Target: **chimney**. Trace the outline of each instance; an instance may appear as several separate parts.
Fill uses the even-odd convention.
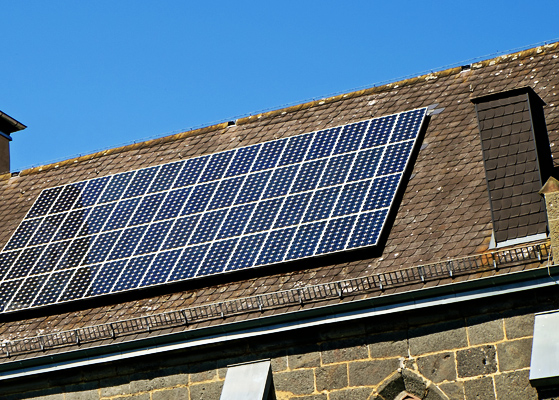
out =
[[[11,133],[16,132],[22,130],[26,128],[26,126],[4,113],[0,111],[0,173],[5,173],[10,172],[10,159],[9,142],[12,141]]]
[[[545,103],[531,88],[525,87],[484,96],[472,100],[476,107],[493,225],[494,247],[501,247],[544,238],[547,232],[547,223],[545,203],[538,193],[544,183],[550,177],[553,165],[543,109]]]

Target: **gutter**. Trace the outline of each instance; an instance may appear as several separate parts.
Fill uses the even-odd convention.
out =
[[[33,376],[46,373],[118,361],[179,350],[199,347],[210,344],[215,344],[297,330],[321,325],[338,323],[384,315],[395,314],[407,311],[457,303],[483,298],[553,286],[559,284],[559,264],[546,267],[463,282],[338,304],[249,320],[207,327],[176,333],[66,352],[9,362],[0,365],[0,381]]]

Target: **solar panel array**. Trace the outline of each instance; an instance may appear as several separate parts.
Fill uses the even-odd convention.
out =
[[[426,114],[424,108],[190,159],[65,185],[43,190],[0,254],[0,313],[189,279],[241,269],[278,263],[373,245],[377,242]]]

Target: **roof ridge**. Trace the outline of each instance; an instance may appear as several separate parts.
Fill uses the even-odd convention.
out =
[[[263,119],[272,118],[276,116],[350,99],[383,92],[401,87],[409,86],[423,80],[430,80],[462,72],[462,67],[453,67],[447,69],[423,74],[418,76],[364,89],[354,91],[277,109],[240,118],[236,120],[236,125],[245,125]],[[0,180],[8,180],[12,175],[23,176],[44,172],[80,162],[114,154],[158,144],[171,142],[185,138],[225,129],[229,126],[227,122],[223,122],[204,127],[144,141],[108,149],[44,165],[26,169],[16,173],[0,174]],[[516,52],[495,57],[470,64],[473,70],[498,64],[505,61],[521,59],[536,55],[542,55],[559,47],[559,41]]]

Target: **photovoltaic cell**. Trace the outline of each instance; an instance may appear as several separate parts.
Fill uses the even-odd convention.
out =
[[[57,188],[47,189],[42,192],[39,197],[35,202],[25,218],[34,218],[40,216],[46,215],[59,195],[63,188],[61,187],[55,187]]]
[[[210,156],[204,156],[202,157],[186,160],[183,167],[174,184],[174,188],[182,187],[195,184],[198,180],[202,171],[208,162]]]
[[[78,208],[87,207],[94,205],[97,201],[100,195],[109,181],[111,177],[101,177],[103,178],[98,178],[88,181],[86,186],[80,194],[79,197],[74,206],[74,208]]]
[[[181,248],[177,250],[173,250],[157,254],[144,278],[142,282],[142,286],[147,286],[159,283],[165,282],[171,271],[175,265],[182,251]]]
[[[283,196],[288,194],[294,180],[299,169],[300,165],[296,164],[298,165],[293,165],[276,169],[273,174],[269,184],[264,194],[263,198],[265,199],[279,196]]]
[[[71,242],[69,241],[50,243],[43,253],[31,272],[31,275],[48,272],[52,271],[58,263],[67,249]]]
[[[173,281],[194,277],[200,265],[210,246],[210,243],[196,246],[186,247],[176,267],[168,280]]]
[[[99,203],[104,203],[120,199],[128,185],[133,176],[135,171],[123,173],[112,176],[110,183],[106,187],[100,198]]]
[[[184,163],[184,161],[177,162],[163,165],[158,171],[151,185],[148,190],[148,193],[158,192],[170,189],[172,185]]]
[[[128,198],[138,196],[144,194],[147,190],[155,176],[155,175],[160,167],[158,166],[140,170],[136,173],[131,182],[128,186],[124,194],[123,198]]]
[[[203,156],[43,190],[0,254],[0,313],[198,277],[377,245],[388,215],[394,204],[403,176],[424,121],[426,109],[418,109]]]
[[[55,213],[62,212],[70,210],[80,195],[85,185],[85,182],[81,182],[69,185],[65,187],[57,200],[50,211],[50,213]]]
[[[218,273],[224,270],[238,239],[230,239],[224,241],[214,242],[208,252],[196,276],[200,276]]]
[[[257,145],[253,146],[250,146],[238,149],[224,177],[230,177],[245,174],[249,172],[257,154],[260,149],[261,145]]]
[[[243,185],[235,201],[235,204],[241,204],[255,201],[259,200],[262,195],[263,190],[266,186],[270,178],[272,171],[266,171],[262,172],[248,175],[246,180]]]
[[[56,272],[49,276],[48,280],[45,284],[41,291],[37,296],[33,302],[33,306],[37,306],[42,305],[55,303],[71,277],[74,272],[73,270],[63,270],[65,271]]]

